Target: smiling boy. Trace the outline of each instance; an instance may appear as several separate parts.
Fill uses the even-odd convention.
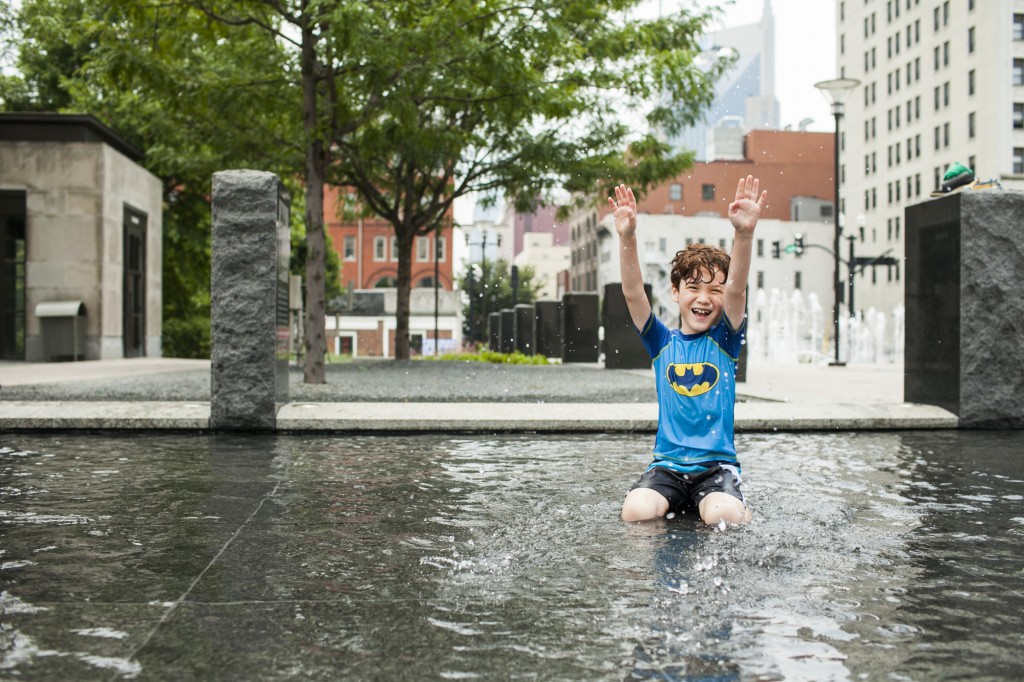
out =
[[[752,516],[740,490],[742,480],[733,440],[736,365],[745,329],[746,292],[754,230],[767,200],[767,191],[759,193],[759,180],[749,176],[740,180],[734,201],[729,205],[729,217],[735,232],[731,256],[718,248],[696,243],[677,253],[671,264],[672,299],[679,307],[680,329],[670,331],[653,313],[644,290],[636,237],[636,200],[631,189],[622,184],[615,188],[615,198],[609,198],[620,240],[620,263],[622,287],[630,315],[654,364],[660,415],[652,463],[627,494],[620,514],[625,521],[651,520],[673,512],[696,510],[707,525],[748,522]]]

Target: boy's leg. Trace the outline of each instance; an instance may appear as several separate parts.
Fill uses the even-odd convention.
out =
[[[716,525],[723,520],[728,523],[737,524],[746,524],[752,519],[752,514],[743,501],[727,493],[721,492],[710,492],[700,501],[698,508],[701,519],[708,525]]]
[[[685,499],[685,485],[679,474],[661,466],[654,466],[644,472],[627,494],[622,507],[621,518],[625,521],[643,521],[664,517],[670,510],[679,506]]]
[[[721,465],[710,469],[696,478],[693,493],[701,519],[708,525],[716,525],[723,521],[727,523],[740,524],[748,523],[753,518],[740,489],[742,481],[738,469],[730,465]]]
[[[660,493],[649,488],[634,488],[627,494],[622,506],[621,517],[623,521],[632,522],[649,520],[665,516],[669,509],[669,501]]]

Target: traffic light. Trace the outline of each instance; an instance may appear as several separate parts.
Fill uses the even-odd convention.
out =
[[[777,259],[781,257],[780,253],[781,247],[781,241],[773,241],[772,244],[772,258]]]
[[[803,235],[798,233],[794,237],[795,255],[799,257],[803,253],[804,249],[804,239]]]

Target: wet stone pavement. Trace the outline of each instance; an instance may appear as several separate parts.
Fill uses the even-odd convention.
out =
[[[1019,466],[1024,438],[1020,432],[922,432],[745,434],[737,438],[755,521],[747,527],[705,528],[688,515],[646,524],[624,524],[616,518],[623,493],[648,462],[649,435],[328,437],[155,434],[0,434],[0,678],[32,680],[398,680],[410,679],[705,680],[1018,680],[1024,678],[1024,570],[1024,479]]]

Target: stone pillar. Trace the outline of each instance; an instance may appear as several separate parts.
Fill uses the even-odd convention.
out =
[[[563,344],[563,353],[562,358],[564,363],[576,362],[582,363],[599,361],[599,324],[598,295],[594,293],[571,293],[563,296],[562,334]]]
[[[535,322],[534,324],[536,353],[549,358],[561,358],[563,351],[561,332],[562,301],[555,301],[545,300],[535,302],[534,307]]]
[[[610,283],[605,286],[603,305],[602,320],[604,328],[605,354],[605,369],[649,369],[652,365],[652,360],[643,345],[630,315],[620,283]],[[652,286],[645,283],[644,287],[649,303],[652,299]]]
[[[499,351],[503,353],[510,353],[514,352],[516,344],[515,333],[516,335],[515,312],[513,309],[502,309],[499,314],[500,315],[499,322],[500,335],[499,340]]]
[[[515,325],[515,350],[525,355],[533,355],[535,351],[535,317],[533,305],[527,304],[518,304],[514,307]]]
[[[211,280],[211,428],[219,430],[274,430],[277,410],[287,399],[288,380],[289,308],[288,264],[290,252],[289,199],[277,176],[268,172],[237,170],[213,174]]]
[[[500,352],[501,342],[501,316],[499,312],[488,313],[488,349],[492,352]]]
[[[964,191],[908,207],[905,213],[906,236],[905,401],[938,405],[958,415],[963,428],[1024,428],[1024,335],[1024,297],[1020,296],[1024,275],[1024,234],[1019,221],[1024,212],[1024,193],[993,191]]]

